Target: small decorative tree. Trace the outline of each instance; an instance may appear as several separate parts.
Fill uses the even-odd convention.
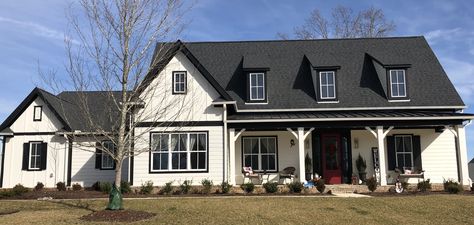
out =
[[[359,173],[359,177],[364,183],[366,180],[366,167],[367,169],[366,160],[359,154],[356,160],[356,166]]]

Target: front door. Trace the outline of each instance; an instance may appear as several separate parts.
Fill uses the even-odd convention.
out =
[[[340,184],[342,179],[341,180],[342,175],[341,164],[341,149],[340,134],[322,134],[321,137],[322,151],[323,179],[325,179],[325,182],[329,184]]]

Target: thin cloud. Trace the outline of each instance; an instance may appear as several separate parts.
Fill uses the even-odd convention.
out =
[[[79,44],[79,42],[67,36],[62,32],[42,25],[40,24],[27,21],[22,21],[10,18],[2,17],[0,15],[0,22],[2,22],[12,24],[26,28],[30,32],[35,35],[51,39],[56,40],[64,41],[66,39],[70,40],[72,44]]]

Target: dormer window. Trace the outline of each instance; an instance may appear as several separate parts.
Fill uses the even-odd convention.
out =
[[[335,71],[320,71],[319,74],[319,95],[321,100],[335,100],[336,98],[336,88],[335,75]]]
[[[256,72],[252,73],[249,73],[249,101],[252,102],[262,102],[266,100],[266,96],[265,77],[265,73],[261,72]]]
[[[407,97],[406,84],[405,70],[403,69],[399,69],[395,70],[389,70],[390,78],[389,76],[390,82],[390,96],[393,98],[403,98]]]
[[[174,71],[173,74],[173,94],[186,94],[187,88],[187,72],[185,71]]]

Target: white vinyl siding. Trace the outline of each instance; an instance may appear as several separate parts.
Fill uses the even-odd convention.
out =
[[[249,74],[250,78],[250,82],[249,86],[250,92],[250,100],[253,101],[265,100],[265,78],[264,73],[251,73]]]
[[[207,133],[199,132],[195,133],[191,132],[189,133],[153,133],[151,136],[152,140],[151,141],[151,171],[205,171],[207,168]]]
[[[391,97],[406,97],[406,83],[405,70],[390,70],[390,83],[391,93]]]
[[[320,78],[320,83],[319,87],[320,91],[320,98],[323,99],[335,99],[336,97],[335,76],[335,72],[333,71],[322,71],[324,72],[319,72]]]
[[[242,142],[243,140],[243,162],[245,167],[252,167],[253,170],[258,171],[277,171],[277,146],[276,137],[243,137]]]
[[[30,143],[29,160],[29,168],[27,169],[34,170],[40,170],[41,168],[41,142],[32,142]]]

